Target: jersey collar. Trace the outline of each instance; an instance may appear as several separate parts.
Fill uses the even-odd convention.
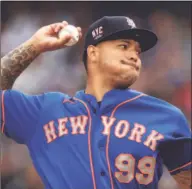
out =
[[[133,90],[129,88],[130,89],[119,90],[121,89],[114,89],[110,91],[105,94],[101,103],[101,104],[100,108],[103,109],[103,108],[105,109],[112,108],[124,101],[131,99],[143,93]],[[95,96],[88,94],[85,93],[85,90],[79,90],[75,95],[75,97],[84,101],[84,102],[91,103],[93,107],[98,107],[98,104],[96,99]]]

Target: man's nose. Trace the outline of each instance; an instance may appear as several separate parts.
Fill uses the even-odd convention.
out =
[[[127,57],[129,61],[130,60],[134,62],[137,62],[138,60],[138,54],[134,51],[130,51],[127,53]]]

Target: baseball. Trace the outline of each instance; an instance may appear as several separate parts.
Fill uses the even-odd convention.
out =
[[[72,25],[67,25],[66,27],[60,30],[58,34],[59,38],[61,38],[65,36],[66,34],[70,34],[72,37],[69,42],[64,45],[67,46],[72,46],[78,42],[79,38],[79,33],[76,27]]]

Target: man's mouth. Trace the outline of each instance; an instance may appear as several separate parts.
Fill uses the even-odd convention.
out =
[[[127,62],[122,60],[121,63],[125,65],[128,65],[133,67],[137,70],[139,70],[139,68],[136,64],[131,62]]]

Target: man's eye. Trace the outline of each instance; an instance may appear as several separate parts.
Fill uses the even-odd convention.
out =
[[[120,48],[125,49],[129,48],[128,47],[128,45],[120,45]]]

